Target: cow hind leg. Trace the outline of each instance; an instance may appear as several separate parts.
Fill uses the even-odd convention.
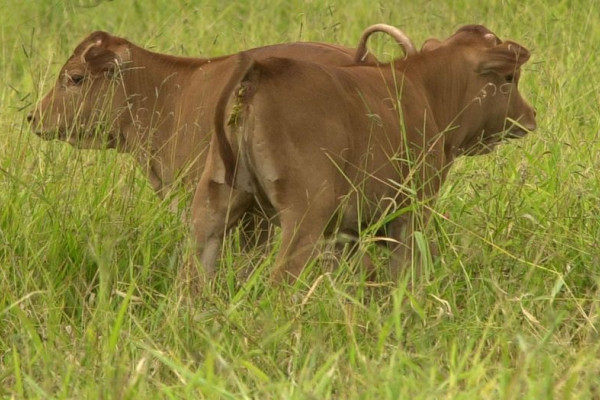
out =
[[[412,244],[413,238],[413,217],[411,213],[408,213],[397,218],[388,225],[388,234],[394,241],[388,244],[388,246],[391,250],[390,267],[391,278],[395,281],[399,278],[401,271],[407,267],[412,265],[413,248]]]
[[[195,243],[195,248],[190,262],[191,268],[191,279],[197,278],[201,286],[215,276],[217,260],[222,246],[223,238],[228,228],[237,222],[243,214],[251,208],[252,202],[252,196],[247,193],[235,190],[226,185],[203,178],[199,184],[193,200],[192,209],[192,231]],[[197,261],[201,267],[201,275],[197,275]]]
[[[275,267],[271,276],[272,281],[277,282],[285,282],[293,283],[300,275],[307,264],[316,254],[324,232],[328,224],[331,214],[321,210],[310,209],[304,213],[299,213],[291,211],[285,211],[280,215],[281,229],[281,245],[275,261]]]
[[[422,211],[418,213],[411,212],[401,216],[390,223],[389,227],[391,232],[391,237],[395,240],[395,244],[391,246],[391,270],[393,279],[397,279],[406,268],[410,267],[413,279],[420,279],[423,273],[422,264],[426,261],[424,258],[428,257],[426,253],[421,253],[422,249],[415,245],[416,239],[415,233],[416,229],[424,229],[426,220],[428,220],[428,211]],[[428,246],[427,242],[424,246]]]

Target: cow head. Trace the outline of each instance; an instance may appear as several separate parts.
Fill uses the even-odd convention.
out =
[[[530,57],[530,52],[522,46],[512,41],[503,42],[492,32],[480,25],[470,25],[461,28],[445,41],[430,39],[424,43],[421,53],[447,50],[450,55],[463,54],[466,64],[462,68],[466,78],[465,108],[456,119],[462,133],[453,139],[452,145],[458,154],[473,155],[484,154],[493,150],[495,146],[504,140],[524,137],[527,133],[536,129],[535,110],[519,93],[518,86],[521,74],[521,67]]]
[[[120,84],[121,66],[129,60],[128,42],[123,39],[114,37],[104,32],[94,32],[77,46],[72,55],[61,69],[55,85],[40,102],[35,109],[27,118],[36,133],[41,137],[48,140],[55,139],[63,140],[78,148],[116,148],[119,141],[119,132],[114,123],[125,108],[125,94]]]

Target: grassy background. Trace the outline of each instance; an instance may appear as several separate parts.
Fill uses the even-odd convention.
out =
[[[244,2],[165,0],[47,0],[33,1],[3,0],[0,33],[0,398],[144,398],[451,399],[496,398],[503,399],[600,398],[599,288],[600,278],[600,62],[600,12],[596,1],[489,1],[485,5],[466,1],[348,1],[338,2],[284,0]],[[225,251],[220,285],[193,301],[181,296],[175,285],[186,227],[157,199],[130,157],[110,151],[77,151],[62,143],[41,142],[25,125],[25,115],[53,82],[59,69],[79,41],[94,29],[106,30],[164,53],[210,56],[281,41],[318,40],[354,46],[365,26],[382,21],[400,27],[419,45],[430,36],[445,38],[463,23],[484,23],[501,37],[516,40],[533,51],[522,78],[521,91],[538,110],[538,131],[487,156],[461,159],[451,173],[436,208],[439,214],[430,233],[437,240],[443,256],[426,267],[426,275],[409,288],[410,273],[396,286],[367,287],[358,273],[313,274],[308,284],[290,288],[270,288],[264,281],[273,255],[240,255],[233,240]],[[382,59],[396,53],[394,44],[379,36],[371,44]],[[257,269],[246,281],[235,281],[235,270],[242,267]]]

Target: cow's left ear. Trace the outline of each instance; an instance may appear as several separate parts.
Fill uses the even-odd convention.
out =
[[[482,57],[477,68],[476,72],[483,74],[493,72],[503,75],[510,74],[522,66],[530,57],[530,52],[525,48],[515,42],[507,41],[499,45],[487,49],[483,52]]]

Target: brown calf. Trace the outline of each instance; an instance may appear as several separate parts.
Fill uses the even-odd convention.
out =
[[[203,167],[214,119],[215,103],[229,77],[239,63],[234,55],[208,59],[178,57],[150,52],[124,39],[102,32],[94,32],[81,42],[61,69],[55,86],[42,100],[28,117],[36,133],[43,138],[63,140],[79,148],[115,148],[119,151],[133,153],[147,175],[154,189],[162,196],[171,190],[176,181],[181,180],[186,188],[191,191],[198,179]],[[280,44],[257,48],[248,51],[257,61],[275,56],[306,60],[325,64],[346,65],[354,62],[354,58],[366,56],[366,41],[373,32],[384,32],[394,37],[408,55],[417,52],[409,38],[396,28],[380,24],[366,29],[357,49],[323,43],[304,42]],[[374,58],[370,56],[365,61],[374,62]]]

